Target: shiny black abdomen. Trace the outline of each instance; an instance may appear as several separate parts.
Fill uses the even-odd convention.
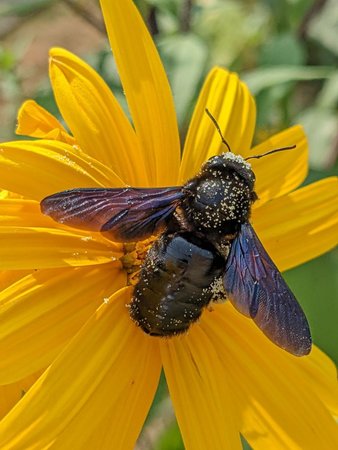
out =
[[[162,336],[168,336],[178,334],[187,330],[192,323],[198,320],[204,307],[208,305],[213,295],[211,286],[214,280],[223,273],[225,264],[224,258],[219,254],[213,245],[204,239],[198,238],[195,234],[187,232],[163,233],[149,251],[141,272],[139,281],[135,287],[134,294],[130,307],[130,314],[134,321],[148,334]]]

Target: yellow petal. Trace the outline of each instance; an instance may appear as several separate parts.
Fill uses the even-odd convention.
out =
[[[21,279],[0,293],[0,323],[2,324],[0,332],[0,384],[12,383],[19,380],[36,371],[48,366],[67,343],[106,298],[126,284],[125,272],[110,266],[102,268],[60,269],[38,271]]]
[[[287,193],[299,186],[304,180],[307,174],[308,168],[308,150],[307,139],[301,126],[295,126],[273,136],[248,152],[243,153],[244,157],[259,155],[274,149],[296,145],[295,150],[287,150],[258,159],[253,159],[249,161],[256,176],[256,182],[255,189],[259,199],[256,206],[264,203],[269,200]]]
[[[42,107],[32,100],[26,100],[19,109],[17,121],[18,120],[16,131],[16,134],[40,138],[58,140],[72,145],[75,143],[75,139],[71,136],[70,136],[62,125],[55,117]]]
[[[167,78],[158,54],[150,35],[139,13],[131,0],[100,0],[101,6],[110,42],[130,109],[136,133],[140,140],[144,157],[147,162],[147,169],[152,185],[170,186],[176,182],[179,167],[180,153],[178,132],[173,100]]]
[[[298,363],[299,367],[306,372],[306,377],[314,383],[315,387],[315,391],[321,400],[330,411],[333,416],[338,417],[338,394],[337,373],[337,369],[335,365],[326,354],[314,345],[309,356],[305,358],[301,358]]]
[[[338,178],[331,177],[309,185],[292,193],[269,202],[254,210],[252,219],[253,225],[260,237],[267,251],[281,271],[289,269],[318,256],[335,247],[338,241]]]
[[[121,450],[132,449],[147,414],[157,386],[161,365],[156,341],[148,337],[132,324],[125,306],[130,296],[130,289],[127,288],[113,295],[108,304],[102,305],[50,367],[0,424],[0,448],[34,448],[38,449],[55,447],[64,449],[103,448]]]
[[[176,414],[186,449],[196,450],[215,449],[230,450],[241,449],[239,434],[238,412],[226,379],[223,375],[220,362],[214,348],[214,344],[204,332],[196,326],[191,328],[188,335],[166,340],[161,340],[160,345],[163,365],[171,397],[173,401]]]
[[[209,74],[200,93],[189,128],[184,149],[182,163],[180,169],[179,183],[183,183],[188,179],[198,173],[203,162],[215,155],[227,151],[227,147],[223,144],[215,126],[205,112],[206,107],[214,117],[219,125],[223,135],[233,152],[242,154],[250,148],[255,125],[256,113],[255,103],[246,85],[240,81],[237,75],[220,68],[215,68]]]
[[[0,250],[0,270],[12,270],[41,269],[92,265],[110,263],[115,260],[118,265],[117,259],[121,256],[120,250],[120,246],[103,240],[97,240],[86,232],[66,231],[58,229],[40,227],[18,227],[10,226],[8,227],[0,227],[0,239],[1,243]]]
[[[0,144],[0,162],[1,178],[0,182],[2,187],[32,199],[41,200],[46,196],[62,190],[79,187],[99,187],[124,186],[123,181],[110,170],[97,161],[71,146],[61,142],[46,140],[38,141],[20,141]]]
[[[8,226],[49,227],[53,228],[55,227],[66,228],[63,226],[55,222],[48,216],[41,214],[40,207],[40,203],[34,200],[18,199],[9,199],[1,200],[0,198],[0,226]]]
[[[5,271],[0,271],[0,292],[2,291],[12,284],[13,284],[17,281],[32,273],[35,270],[3,270]]]
[[[14,383],[0,386],[0,420],[4,417],[27,392],[41,374],[39,371],[38,373],[28,376]]]
[[[15,199],[22,198],[22,196],[13,192],[11,192],[7,190],[0,189],[0,198],[1,200],[8,199]]]
[[[9,191],[1,189],[0,190],[0,198],[1,200],[9,198]]]
[[[98,232],[80,231],[71,227],[55,221],[49,217],[41,213],[40,202],[19,198],[10,199],[0,200],[0,227],[24,227],[55,228],[69,232],[80,233],[81,239],[84,241],[89,241],[93,240],[106,243],[106,245],[114,247],[115,251],[120,251],[122,244],[114,244],[100,233]]]
[[[91,156],[114,170],[128,185],[147,185],[145,158],[140,149],[134,131],[109,88],[100,76],[86,63],[71,53],[61,48],[50,49],[50,76],[56,100],[62,114],[82,150]]]
[[[91,241],[103,244],[104,253],[108,249],[114,252],[116,257],[120,257],[122,253],[122,246],[106,239],[101,233],[95,232],[80,231],[56,222],[49,217],[42,214],[40,210],[40,203],[34,200],[18,199],[8,199],[4,200],[0,200],[0,233],[8,233],[11,228],[19,233],[33,233],[35,229],[38,232],[42,232],[34,238],[38,240],[49,233],[54,233],[54,229],[61,229],[61,237],[70,233],[74,233],[84,244],[79,244],[82,249],[86,242],[90,243]],[[60,242],[60,247],[68,245],[67,240],[62,241],[64,242]],[[11,241],[17,239],[12,235],[8,245],[11,246]],[[40,243],[37,245],[48,245],[48,242]],[[53,253],[54,246],[52,243],[51,253]],[[52,257],[52,259],[56,257],[55,253]],[[4,252],[7,251],[4,245]],[[59,256],[63,253],[60,251]],[[68,252],[72,250],[68,248]],[[0,287],[1,285],[1,277],[0,279]],[[22,270],[17,273],[22,273]],[[22,256],[26,257],[19,252]]]
[[[338,448],[338,439],[337,426],[320,396],[323,390],[320,384],[331,386],[337,379],[327,382],[327,377],[317,371],[317,379],[311,375],[316,371],[312,366],[311,373],[303,369],[307,358],[311,361],[311,355],[302,359],[289,354],[271,343],[250,320],[239,313],[229,304],[225,305],[216,305],[213,312],[204,314],[200,326],[215,344],[218,356],[223,366],[223,374],[229,381],[242,413],[242,423],[241,430],[245,437],[253,448],[281,450],[289,449],[310,450]],[[332,397],[337,394],[333,390]]]

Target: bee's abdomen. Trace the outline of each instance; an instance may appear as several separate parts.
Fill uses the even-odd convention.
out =
[[[171,234],[164,234],[157,240],[149,251],[140,275],[140,279],[135,288],[134,295],[130,307],[130,314],[133,320],[148,334],[160,336],[168,336],[178,334],[187,330],[192,322],[198,320],[204,307],[208,305],[213,295],[210,286],[215,279],[220,276],[224,267],[224,260],[217,251],[210,243],[206,243],[190,233],[175,233]]]

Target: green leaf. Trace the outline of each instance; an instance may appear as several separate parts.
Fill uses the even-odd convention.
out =
[[[329,0],[331,1],[326,1],[324,6],[319,15],[316,16],[315,19],[310,22],[309,31],[309,36],[319,42],[325,47],[329,50],[336,55],[338,55],[338,47],[337,43],[338,29],[338,15],[337,0]]]
[[[156,446],[155,445],[155,450],[184,450],[184,447],[180,432],[176,421],[174,421],[166,430],[159,440]]]
[[[299,40],[294,37],[291,33],[284,33],[272,37],[262,47],[258,63],[259,66],[301,65],[305,63],[306,57],[306,53],[303,46]]]
[[[208,54],[206,46],[200,38],[190,32],[186,34],[174,35],[163,37],[158,40],[158,45],[170,82],[174,97],[177,114],[179,123],[183,123],[190,108],[191,104],[195,97],[206,65]]]
[[[291,81],[312,80],[329,78],[332,74],[334,69],[331,67],[297,66],[275,66],[273,67],[267,67],[253,70],[244,74],[242,78],[248,85],[252,93],[256,95],[263,90],[279,84]]]
[[[254,57],[255,47],[266,40],[269,27],[269,12],[262,2],[246,2],[234,0],[214,0],[212,1],[196,2],[200,8],[195,8],[195,12],[192,23],[194,31],[207,42],[209,50],[209,57],[212,65],[218,65],[235,68],[239,68],[247,66],[252,67],[252,58]]]
[[[298,115],[296,119],[297,123],[303,125],[308,139],[310,152],[310,166],[316,169],[323,169],[328,167],[334,158],[332,154],[334,150],[337,134],[338,114],[333,110],[323,108],[314,106],[314,107],[309,108],[304,112]]]
[[[29,0],[31,1],[23,0],[6,1],[2,0],[0,7],[0,16],[16,15],[20,16],[24,16],[33,12],[40,9],[50,5],[55,0]]]
[[[15,56],[11,51],[6,49],[1,46],[0,47],[0,70],[2,70],[8,72],[12,70],[14,66],[15,62]]]
[[[316,103],[319,107],[333,109],[338,105],[338,69],[332,75],[325,83],[317,98]]]

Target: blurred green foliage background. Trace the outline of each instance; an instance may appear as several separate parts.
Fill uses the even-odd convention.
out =
[[[337,157],[338,151],[338,1],[333,0],[136,0],[137,4],[157,44],[173,90],[182,139],[185,135],[192,110],[205,75],[212,66],[219,65],[238,72],[247,83],[256,98],[258,113],[255,141],[259,142],[271,134],[296,123],[302,124],[308,134],[311,167],[307,183],[338,173]],[[18,107],[25,98],[33,98],[53,113],[58,114],[48,80],[48,47],[63,46],[83,57],[103,76],[125,108],[125,101],[107,39],[97,0],[0,0],[0,141],[14,139],[15,119]],[[304,307],[311,325],[314,341],[338,362],[338,252],[335,250],[285,274],[287,281]],[[138,445],[137,449],[171,450],[182,449],[183,445],[168,398],[166,385],[163,379]]]

